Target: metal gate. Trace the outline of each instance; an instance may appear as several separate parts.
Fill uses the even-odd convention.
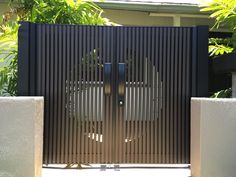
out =
[[[44,163],[132,163],[190,163],[190,96],[205,96],[207,92],[207,36],[208,31],[206,27],[118,27],[96,26],[62,25],[54,25],[22,23],[19,32],[19,95],[36,95],[45,97],[44,159]]]

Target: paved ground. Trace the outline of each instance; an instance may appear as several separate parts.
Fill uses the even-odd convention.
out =
[[[185,167],[184,168],[180,167],[169,168],[165,167],[160,167],[160,166],[157,168],[153,166],[138,167],[138,168],[134,166],[124,166],[119,169],[109,168],[109,167],[105,170],[100,168],[99,166],[91,168],[79,169],[70,169],[50,168],[43,168],[43,176],[41,177],[139,177],[137,176],[144,177],[189,177],[190,175],[190,169]]]

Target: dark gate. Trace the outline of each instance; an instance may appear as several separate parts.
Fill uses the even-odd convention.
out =
[[[169,163],[190,163],[190,96],[207,96],[207,45],[208,29],[204,27],[123,27],[64,25],[53,25],[22,23],[19,32],[19,95],[36,95],[45,97],[44,159],[44,163],[48,164],[53,163]]]

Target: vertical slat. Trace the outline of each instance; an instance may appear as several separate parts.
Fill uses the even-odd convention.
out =
[[[174,110],[174,98],[175,100],[174,90],[177,90],[175,89],[174,80],[174,67],[175,63],[174,56],[174,47],[175,41],[174,43],[175,32],[174,34],[175,28],[171,28],[170,33],[170,43],[171,41],[170,49],[171,53],[170,58],[170,120],[169,124],[170,128],[170,140],[169,147],[170,145],[169,155],[170,153],[169,159],[169,163],[173,164],[174,148],[174,132],[174,121],[175,117]]]
[[[146,85],[146,81],[147,77],[146,76],[147,70],[146,66],[147,50],[147,29],[148,28],[144,27],[144,47],[143,51],[144,55],[143,68],[143,89],[142,87],[143,91],[143,107],[142,122],[143,126],[142,124],[142,133],[143,131],[142,140],[143,147],[142,150],[142,162],[145,163],[146,161],[146,134],[147,136],[145,129],[146,131],[146,125],[145,127],[146,121],[145,123],[147,116],[147,111],[146,107],[147,99],[147,94],[145,86]]]
[[[69,26],[66,26],[66,114],[65,119],[66,117],[65,126],[65,136],[66,140],[65,149],[65,161],[68,165],[70,162],[69,152],[70,150],[70,133],[70,115],[69,117],[70,111],[70,59],[71,61],[70,54],[70,33]]]
[[[73,163],[72,155],[73,149],[73,112],[73,106],[74,102],[73,97],[73,89],[74,85],[73,80],[73,49],[73,39],[72,41],[73,31],[72,26],[68,26],[68,40],[69,38],[68,45],[68,56],[67,60],[69,60],[68,65],[68,78],[69,78],[67,82],[68,84],[68,97],[69,95],[68,102],[68,118],[67,116],[68,122],[68,143],[68,163]]]
[[[50,64],[50,82],[49,80],[50,86],[49,94],[50,100],[50,118],[51,122],[50,133],[51,134],[50,139],[51,148],[50,150],[52,155],[51,162],[51,163],[55,163],[55,156],[56,148],[55,150],[56,144],[56,138],[54,132],[55,134],[55,123],[54,106],[54,99],[55,95],[54,90],[54,74],[55,70],[54,63],[55,58],[54,47],[54,26],[50,26],[50,56],[49,60]]]
[[[128,45],[127,49],[128,55],[127,53],[128,65],[127,64],[128,71],[127,75],[128,80],[127,87],[127,102],[126,100],[127,108],[127,119],[126,117],[127,123],[127,147],[126,153],[127,151],[127,158],[126,163],[131,163],[131,153],[132,153],[131,149],[131,145],[129,144],[133,143],[129,141],[131,138],[131,132],[130,134],[131,129],[130,128],[132,119],[131,116],[131,111],[132,113],[130,102],[131,102],[130,95],[130,91],[131,73],[131,41],[131,29],[129,26],[127,29]]]
[[[94,30],[94,61],[95,59],[94,68],[95,66],[94,75],[94,80],[95,84],[94,89],[94,98],[95,96],[94,103],[95,101],[94,110],[95,108],[94,119],[95,123],[94,127],[95,131],[94,132],[96,136],[95,137],[94,143],[93,146],[94,159],[94,163],[99,163],[98,158],[99,153],[98,152],[98,148],[97,144],[101,143],[97,140],[97,136],[99,136],[98,125],[98,104],[100,104],[98,98],[98,65],[98,29],[95,25]]]
[[[79,81],[79,87],[77,95],[79,96],[79,100],[78,105],[79,103],[78,111],[79,115],[78,120],[78,130],[77,134],[78,138],[77,145],[77,154],[78,152],[77,159],[77,163],[82,163],[82,154],[83,138],[82,132],[84,131],[81,131],[83,124],[82,125],[83,119],[82,107],[83,103],[83,94],[82,83],[83,63],[82,59],[83,55],[82,46],[83,39],[82,37],[83,31],[81,26],[79,26],[76,30],[78,33],[78,38],[75,38],[79,40],[78,49],[78,56],[79,56],[77,60],[78,60],[79,68],[79,78],[78,83]]]
[[[110,106],[109,101],[110,96],[105,96],[105,105],[104,110],[105,108],[104,113],[105,113],[103,127],[104,131],[103,135],[104,139],[102,140],[104,140],[103,145],[104,162],[107,163],[108,161],[108,147],[109,137],[108,139],[109,135],[108,127],[109,121],[109,110]],[[106,50],[108,45],[107,44],[107,35],[106,35],[108,32],[106,27],[104,27],[103,30],[103,37],[102,35],[103,42],[102,49],[103,59],[105,62],[109,62],[109,59],[107,58],[107,54]]]
[[[160,137],[159,127],[160,121],[160,99],[161,101],[160,94],[160,85],[159,81],[160,73],[160,59],[158,56],[160,52],[160,48],[159,41],[160,43],[159,32],[159,28],[155,28],[154,33],[155,33],[154,44],[154,66],[155,66],[154,73],[154,97],[155,101],[154,106],[154,127],[155,125],[154,131],[154,135],[155,139],[154,144],[154,153],[155,155],[153,161],[154,159],[154,163],[159,163],[160,157],[159,149]]]
[[[70,125],[71,131],[71,141],[72,139],[71,146],[71,157],[72,163],[76,163],[76,149],[77,139],[76,135],[77,123],[76,111],[75,113],[76,107],[75,108],[76,103],[76,94],[75,94],[77,89],[76,84],[77,82],[75,78],[76,70],[76,61],[74,60],[78,59],[75,57],[75,51],[78,51],[76,50],[75,49],[75,38],[76,40],[75,31],[75,26],[71,26],[70,38],[71,42],[71,79],[71,115],[70,114],[71,120],[71,127]]]
[[[115,115],[114,110],[113,112],[114,108],[113,105],[115,104],[112,96],[111,95],[110,102],[110,109],[109,120],[110,120],[109,127],[109,144],[108,148],[109,154],[109,163],[112,163],[114,160],[114,144],[113,142],[115,138],[114,137],[113,126],[114,128],[114,120],[113,120]],[[114,28],[109,28],[110,31],[109,36],[110,34],[109,38],[110,38],[108,46],[109,46],[108,52],[109,54],[109,61],[110,63],[114,63],[114,61],[116,58],[116,51],[114,41],[116,41],[115,35]],[[114,64],[112,68],[113,70],[114,68]],[[114,91],[111,92],[114,93]],[[112,75],[114,74],[113,72]]]
[[[178,113],[178,101],[179,97],[178,90],[178,62],[179,64],[178,51],[179,51],[178,44],[179,28],[176,28],[174,32],[174,42],[173,40],[174,46],[174,87],[175,85],[174,94],[174,109],[173,107],[174,113],[174,132],[173,130],[174,135],[173,139],[174,139],[173,145],[174,147],[173,155],[174,153],[173,160],[174,158],[173,163],[178,163],[177,158],[178,160],[178,143],[179,145],[178,138],[179,134],[178,133],[178,122],[179,118]]]
[[[61,117],[62,111],[61,112],[62,108],[62,56],[62,37],[61,26],[58,26],[57,37],[58,46],[57,51],[58,53],[56,59],[58,56],[58,73],[57,71],[58,77],[58,84],[57,105],[57,146],[57,155],[56,162],[59,163],[60,163],[61,149],[61,127],[62,115]]]
[[[191,98],[190,91],[190,49],[190,41],[191,35],[190,30],[191,29],[187,28],[187,34],[186,32],[187,37],[186,46],[187,44],[186,53],[186,87],[186,98],[185,96],[186,106],[185,104],[186,110],[185,108],[186,113],[185,118],[186,127],[185,131],[186,130],[185,134],[186,138],[185,147],[186,145],[186,158],[184,162],[184,163],[188,164],[190,161],[190,96]]]
[[[50,91],[50,58],[50,28],[48,24],[46,30],[47,35],[47,39],[46,58],[46,91],[46,104],[47,110],[46,115],[48,119],[48,151],[48,155],[49,161],[47,162],[51,163],[52,155],[52,122],[51,111],[50,112],[51,108]]]
[[[89,153],[90,151],[89,146],[89,142],[90,140],[88,138],[90,123],[90,89],[90,67],[89,69],[90,61],[90,30],[89,26],[86,26],[86,35],[85,33],[86,40],[86,51],[85,55],[86,75],[85,79],[86,97],[86,102],[85,100],[86,108],[86,121],[85,126],[86,124],[85,137],[85,163],[89,163]]]
[[[52,83],[53,81],[53,99],[54,97],[53,103],[54,121],[53,125],[54,123],[54,139],[53,146],[54,158],[53,162],[56,163],[57,163],[57,157],[58,147],[57,147],[59,139],[58,134],[58,123],[59,125],[58,116],[58,81],[59,81],[58,76],[58,68],[59,64],[58,57],[58,28],[56,25],[54,29],[53,28],[53,33],[52,33],[54,37],[53,46],[56,46],[52,49],[54,49],[53,53],[54,53],[53,63],[54,69],[54,73]]]
[[[131,77],[131,137],[133,140],[131,146],[131,163],[132,163],[136,162],[134,161],[135,151],[134,145],[135,137],[134,131],[135,129],[134,125],[135,119],[135,111],[134,113],[135,109],[134,104],[135,100],[134,95],[134,83],[135,85],[134,77],[135,73],[134,70],[135,72],[134,63],[135,47],[135,31],[133,30],[131,30],[132,39],[131,48],[132,52],[131,57],[132,67],[131,65],[132,70]]]
[[[134,163],[137,163],[138,161],[137,154],[138,156],[138,122],[139,124],[138,115],[138,94],[137,90],[138,84],[138,63],[139,51],[138,47],[139,43],[139,30],[136,26],[135,29],[135,38],[136,40],[134,45],[135,49],[135,54],[133,59],[134,64],[134,68],[133,69],[135,74],[134,78],[135,78],[133,87],[134,87],[134,119],[135,119],[134,126],[134,144],[134,152],[135,154],[134,159]]]
[[[84,46],[86,46],[86,36],[85,27],[83,26],[81,27],[82,33],[82,56],[81,60],[82,64],[82,76],[81,80],[82,84],[81,89],[82,95],[81,109],[82,115],[81,120],[82,118],[81,123],[82,130],[81,133],[81,163],[86,163],[85,160],[85,123],[86,125],[85,117],[85,107],[86,101],[85,103],[86,97],[86,89],[85,85],[86,79],[85,75],[86,67],[85,57],[86,55],[86,50]]]
[[[149,125],[150,119],[150,85],[150,74],[151,70],[150,66],[151,58],[151,42],[150,44],[151,38],[151,28],[148,28],[147,33],[148,33],[147,36],[148,41],[147,44],[147,84],[146,88],[147,92],[146,101],[147,99],[146,106],[146,113],[147,111],[146,118],[146,128],[145,132],[147,133],[146,150],[146,163],[149,163],[150,159],[150,123]]]
[[[162,88],[163,94],[163,104],[162,102],[163,108],[163,114],[161,128],[162,126],[162,139],[161,143],[162,147],[162,159],[161,163],[166,163],[166,141],[166,123],[167,115],[166,111],[167,103],[167,56],[166,52],[167,44],[166,40],[167,34],[167,28],[164,28],[163,31],[163,90]]]
[[[91,46],[90,50],[91,56],[91,103],[90,101],[91,109],[91,121],[90,132],[91,136],[90,145],[90,163],[94,163],[95,161],[95,157],[94,146],[95,146],[94,142],[96,142],[96,138],[95,140],[96,135],[95,126],[96,122],[95,117],[96,116],[94,112],[94,102],[96,105],[94,98],[94,90],[95,86],[94,75],[94,60],[97,60],[94,57],[94,47],[95,43],[94,38],[94,28],[92,25],[91,30]],[[94,137],[94,140],[91,138]]]
[[[87,55],[89,56],[88,67],[88,74],[89,72],[88,78],[89,78],[88,82],[89,86],[88,95],[89,93],[88,100],[88,112],[89,112],[88,116],[88,120],[89,124],[88,123],[89,129],[88,133],[89,133],[91,138],[88,139],[88,148],[89,146],[88,153],[88,163],[91,163],[92,161],[92,136],[93,130],[92,132],[93,120],[93,116],[92,111],[93,113],[92,90],[93,85],[92,74],[92,63],[93,58],[91,53],[92,49],[92,36],[93,38],[92,30],[92,26],[90,27],[91,26],[87,27],[89,30],[89,34],[88,43],[89,41],[88,47],[89,45]]]
[[[81,41],[81,37],[80,39],[78,33],[78,26],[75,26],[74,31],[75,31],[74,42],[74,46],[75,54],[74,58],[75,62],[74,68],[75,73],[75,77],[74,82],[75,82],[74,89],[75,95],[74,97],[75,101],[74,114],[75,118],[74,129],[74,150],[73,155],[75,159],[75,163],[80,163],[80,151],[79,144],[81,143],[80,140],[80,117],[79,115],[80,109],[78,109],[79,103],[79,96],[78,89],[80,93],[79,86],[80,83],[78,77],[80,71],[78,71],[79,63],[81,66],[80,59],[80,53],[79,49],[80,45],[77,44]]]
[[[102,31],[100,26],[98,29],[99,30],[98,34],[99,42],[98,40],[99,56],[99,74],[99,99],[98,99],[100,104],[97,106],[99,106],[98,108],[99,112],[98,110],[99,117],[98,128],[99,142],[103,141],[101,142],[103,143],[99,143],[98,148],[98,155],[99,153],[98,160],[102,163],[104,163],[103,153],[103,149],[104,139],[104,129],[103,131],[104,116],[102,114],[102,107],[104,106],[104,102],[102,102],[102,94],[101,92],[103,91],[102,86],[102,67],[101,67],[103,64],[101,52],[102,44]],[[102,140],[101,138],[102,135]]]
[[[127,73],[128,75],[127,70],[128,65],[127,60],[127,41],[128,43],[127,38],[127,27],[124,28],[124,32],[123,39],[124,37],[123,50],[123,59],[122,57],[123,61],[121,62],[125,63],[126,67],[125,74],[126,75],[125,78],[125,94],[124,98],[125,104],[123,110],[124,111],[123,116],[124,114],[123,119],[123,148],[122,146],[123,150],[123,158],[122,156],[123,160],[123,163],[127,163],[127,159],[126,158],[127,154],[126,147],[127,141],[126,143],[127,131],[127,121],[128,123],[127,116],[127,109],[126,111],[127,103],[127,99],[126,95],[127,91]]]
[[[143,154],[142,147],[142,136],[145,136],[144,132],[142,128],[143,116],[143,109],[142,109],[144,104],[143,103],[143,98],[144,98],[142,90],[143,90],[142,86],[144,83],[143,70],[144,64],[143,66],[144,61],[143,48],[145,47],[144,44],[143,39],[144,41],[144,30],[142,26],[140,29],[140,38],[139,53],[140,51],[139,60],[139,81],[138,79],[139,84],[138,88],[136,88],[139,92],[139,108],[138,112],[139,128],[139,145],[138,150],[139,148],[138,155],[138,163],[142,163],[142,152]]]
[[[151,91],[150,100],[150,120],[149,125],[151,126],[150,129],[150,158],[149,163],[154,163],[154,144],[156,140],[156,136],[154,135],[154,131],[155,121],[154,123],[155,117],[155,113],[154,115],[155,107],[154,109],[155,101],[155,96],[154,98],[155,90],[154,81],[155,75],[155,71],[156,73],[154,66],[155,68],[154,57],[154,50],[155,52],[154,43],[154,38],[155,40],[154,30],[156,29],[152,28],[151,29],[151,48],[150,46],[151,53],[151,57],[150,80]],[[154,71],[153,69],[154,67]]]
[[[166,111],[167,109],[166,126],[165,124],[166,128],[166,161],[164,162],[169,163],[170,157],[170,103],[171,105],[170,96],[170,89],[171,91],[170,82],[170,74],[171,70],[170,65],[171,65],[170,54],[171,53],[170,49],[171,45],[170,36],[170,28],[167,28],[167,106]]]
[[[186,62],[185,57],[186,59],[186,51],[185,53],[186,46],[187,48],[185,41],[186,43],[186,30],[184,27],[183,32],[183,44],[182,55],[183,59],[182,70],[182,74],[183,80],[181,88],[182,88],[182,95],[181,100],[182,98],[181,105],[181,110],[182,108],[181,114],[182,112],[181,119],[181,125],[182,123],[181,129],[181,133],[182,143],[181,141],[182,147],[181,162],[183,163],[185,160],[185,155],[186,151],[185,147],[186,149],[184,142],[185,144],[185,121],[184,123],[185,117],[185,87],[186,71]]]
[[[41,84],[42,95],[44,96],[46,95],[45,90],[46,69],[46,50],[45,52],[46,46],[46,36],[45,25],[43,25],[42,28],[42,38],[41,36],[42,42],[42,46],[45,46],[43,47],[42,48],[42,58],[41,56],[42,64],[42,86]],[[46,102],[47,98],[44,98],[45,102],[44,107],[44,147],[44,163],[48,164],[48,132],[48,123],[47,110],[47,106],[46,108],[47,103]]]

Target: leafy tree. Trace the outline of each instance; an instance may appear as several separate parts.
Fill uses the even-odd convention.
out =
[[[210,17],[216,19],[215,24],[212,28],[218,28],[221,26],[226,26],[233,31],[233,38],[231,39],[219,39],[211,38],[209,41],[209,52],[210,56],[214,56],[221,55],[225,53],[229,53],[233,52],[236,48],[236,21],[236,1],[234,0],[213,0],[209,2],[202,5],[202,7],[201,11],[206,11],[211,13]]]
[[[115,25],[107,19],[102,17],[102,9],[92,2],[85,1],[81,0],[73,1],[75,0],[11,0],[10,7],[10,12],[5,13],[0,20],[0,95],[6,96],[12,95],[12,96],[16,95],[17,81],[17,35],[19,26],[17,22],[20,21],[26,21],[38,23],[57,24],[78,24],[101,25]]]
[[[212,0],[202,6],[202,11],[206,11],[211,12],[210,18],[211,17],[216,19],[215,24],[213,28],[218,28],[221,26],[226,26],[230,28],[228,29],[231,29],[233,33],[233,37],[230,39],[226,39],[224,42],[223,39],[213,39],[213,38],[209,40],[210,43],[209,48],[210,56],[219,55],[221,55],[225,53],[230,53],[236,50],[236,1],[234,0]],[[223,90],[220,91],[215,93],[212,97],[213,98],[230,98],[232,94],[232,90],[230,87],[229,89]]]

